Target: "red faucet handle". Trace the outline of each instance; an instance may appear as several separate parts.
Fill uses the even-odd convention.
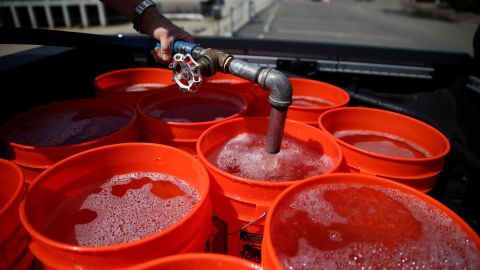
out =
[[[173,60],[169,67],[172,71],[174,80],[180,88],[180,91],[184,91],[193,93],[197,91],[199,86],[202,82],[202,78],[200,66],[193,58],[190,54],[182,54],[178,53],[174,55]]]

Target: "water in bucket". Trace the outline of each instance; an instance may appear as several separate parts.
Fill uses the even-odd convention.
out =
[[[280,207],[278,213],[272,220],[271,231],[272,243],[277,254],[285,269],[374,269],[378,268],[407,269],[477,269],[480,265],[480,252],[473,239],[448,216],[437,208],[412,195],[406,194],[394,189],[385,189],[359,185],[334,184],[330,185],[319,185],[294,195]]]
[[[242,107],[231,101],[225,100],[205,98],[198,97],[194,99],[177,99],[173,102],[162,103],[161,108],[152,108],[148,109],[148,115],[163,121],[170,122],[190,123],[211,121],[225,118],[239,112]]]
[[[298,96],[294,95],[292,98],[292,104],[293,106],[312,107],[324,107],[335,106],[336,104],[330,101],[316,97],[306,96]]]
[[[182,180],[166,174],[149,172],[135,172],[114,176],[107,180],[101,179],[92,182],[90,186],[73,195],[60,206],[45,227],[44,231],[45,235],[59,241],[84,246],[107,246],[135,241],[161,231],[173,225],[188,214],[200,200],[200,195],[195,189]]]
[[[349,144],[366,151],[382,155],[404,158],[424,158],[432,156],[427,150],[416,144],[398,136],[382,132],[367,130],[342,130],[334,133],[334,136],[344,141]]]
[[[171,85],[172,84],[154,83],[139,83],[135,84],[118,87],[112,88],[111,87],[111,91],[120,92],[141,92],[154,90],[164,88]]]
[[[93,140],[109,135],[127,126],[130,120],[127,116],[114,115],[88,116],[75,111],[63,111],[65,112],[52,113],[36,118],[32,121],[24,124],[10,137],[12,141],[20,144],[44,147],[51,146],[71,145]]]
[[[207,159],[221,169],[235,175],[250,179],[276,181],[285,181],[303,179],[315,175],[321,174],[329,170],[333,165],[331,158],[324,154],[322,150],[318,149],[313,145],[309,145],[294,138],[286,135],[282,142],[281,151],[277,154],[270,154],[265,151],[265,145],[266,135],[257,133],[242,133],[231,139],[213,151],[206,154]]]

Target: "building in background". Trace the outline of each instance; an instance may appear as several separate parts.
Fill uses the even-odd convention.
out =
[[[79,26],[84,27],[95,26],[99,25],[104,26],[121,22],[126,22],[126,18],[118,14],[105,5],[99,0],[0,0],[0,26],[7,27],[55,28],[62,27],[74,27]],[[212,7],[216,4],[223,4],[225,0],[156,0],[158,8],[164,13],[189,13],[210,16]],[[235,2],[235,0],[226,0],[226,2]]]
[[[125,16],[119,14],[98,0],[0,0],[0,27],[48,28],[53,29],[59,28],[64,29],[72,28],[76,31],[91,31],[95,33],[108,34],[112,31],[124,32],[126,28],[133,32],[133,29]],[[248,23],[252,18],[272,4],[276,0],[156,0],[158,9],[178,25],[195,35],[209,35],[232,36],[242,27]]]

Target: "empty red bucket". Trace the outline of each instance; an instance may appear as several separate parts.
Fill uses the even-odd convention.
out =
[[[250,261],[230,256],[218,254],[194,253],[185,254],[170,256],[152,261],[135,267],[132,269],[143,270],[153,270],[157,269],[168,270],[176,270],[180,269],[187,270],[222,270],[226,269],[231,270],[257,270],[261,269],[260,265],[255,264]]]
[[[29,110],[9,120],[3,127],[1,131],[1,138],[7,145],[7,157],[22,168],[25,173],[26,181],[30,182],[41,172],[50,166],[66,157],[85,150],[104,145],[125,142],[134,141],[138,138],[137,115],[135,109],[123,102],[107,99],[80,99],[76,100],[70,100],[49,104]]]
[[[82,268],[107,269],[129,267],[164,256],[182,253],[203,251],[211,231],[211,204],[209,196],[209,180],[207,172],[200,162],[192,156],[175,148],[163,145],[142,143],[126,143],[100,147],[83,152],[62,160],[41,174],[31,185],[29,192],[20,208],[20,215],[22,223],[32,238],[30,250],[47,268],[54,269]]]
[[[139,111],[142,127],[142,137],[144,141],[166,144],[177,147],[190,153],[196,155],[195,145],[197,140],[201,133],[211,126],[223,121],[245,115],[247,107],[247,102],[245,98],[237,93],[220,88],[211,86],[201,89],[195,93],[182,93],[176,90],[168,90],[153,94],[145,97],[139,101],[137,109]]]
[[[262,252],[262,264],[265,269],[367,269],[371,268],[400,269],[420,268],[425,269],[478,269],[480,265],[480,237],[459,216],[436,200],[417,190],[396,182],[368,175],[348,173],[323,175],[291,186],[278,196],[267,215]]]
[[[318,126],[318,117],[324,112],[332,109],[346,106],[350,99],[348,93],[340,88],[333,85],[309,79],[295,78],[288,79],[291,83],[293,91],[293,99],[292,104],[289,108],[287,118],[289,119],[303,122],[313,126]],[[255,89],[256,98],[254,99],[252,107],[249,111],[254,115],[269,116],[270,105],[268,101],[269,92],[264,90],[257,85]]]
[[[123,101],[135,107],[137,101],[144,96],[156,92],[169,88],[178,88],[172,79],[173,77],[172,71],[168,69],[154,68],[130,68],[126,69],[121,69],[105,73],[95,78],[94,83],[96,90],[96,97],[107,98]]]
[[[25,195],[27,190],[24,181],[23,174],[19,167],[13,163],[4,159],[0,159],[0,219],[0,269],[17,269],[18,265],[23,265],[23,256],[27,260],[32,258],[28,256],[28,236],[21,223],[18,212],[19,206]]]
[[[263,232],[263,217],[273,201],[280,192],[295,182],[304,181],[314,175],[333,172],[337,170],[342,160],[342,155],[339,147],[332,137],[318,129],[300,122],[287,120],[285,126],[284,141],[279,155],[266,154],[263,149],[263,141],[266,133],[269,119],[264,116],[254,118],[241,118],[225,121],[209,128],[200,137],[197,143],[197,150],[201,161],[206,167],[212,177],[212,198],[214,206],[214,213],[219,217],[214,223],[219,231],[218,237],[223,237],[228,247],[228,254],[243,257],[258,262],[260,261],[260,249]],[[262,176],[273,180],[267,182]],[[270,164],[279,164],[270,168]],[[331,162],[326,165],[325,160]],[[303,160],[294,160],[299,157]]]
[[[405,184],[425,192],[431,190],[436,183],[438,175],[444,167],[445,157],[450,148],[449,140],[441,133],[432,127],[416,119],[399,114],[383,110],[358,107],[346,107],[329,111],[320,116],[319,123],[321,129],[335,136],[344,154],[345,162],[351,172],[359,172],[391,179]]]

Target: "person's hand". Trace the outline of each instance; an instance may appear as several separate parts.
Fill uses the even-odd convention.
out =
[[[172,56],[173,47],[173,43],[177,40],[181,40],[189,42],[193,42],[194,40],[190,34],[174,24],[169,20],[152,8],[152,12],[145,15],[142,21],[142,26],[144,26],[148,35],[153,38],[160,41],[161,48],[154,48],[151,52],[153,57],[156,62],[165,63],[171,62]]]

